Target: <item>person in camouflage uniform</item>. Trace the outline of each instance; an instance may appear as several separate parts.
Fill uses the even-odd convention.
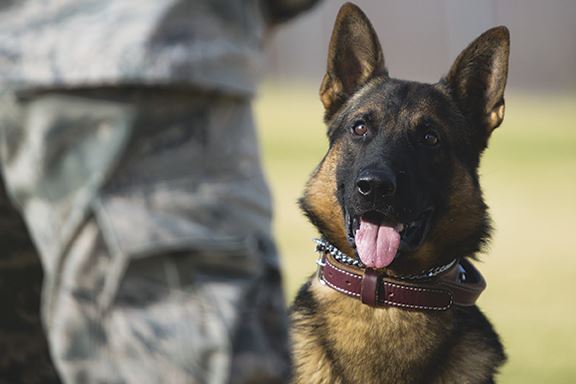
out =
[[[250,102],[262,67],[262,45],[267,29],[311,7],[316,0],[87,0],[27,1],[0,3],[0,152],[3,178],[0,187],[0,247],[0,304],[3,314],[0,320],[0,383],[259,383],[283,383],[289,381],[290,367],[286,317],[277,255],[270,231],[271,203],[261,169]],[[38,298],[43,274],[41,312]]]

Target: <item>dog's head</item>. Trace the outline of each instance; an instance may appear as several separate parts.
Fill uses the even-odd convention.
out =
[[[324,107],[330,145],[328,152],[312,176],[301,200],[301,207],[325,237],[348,254],[359,256],[366,266],[378,269],[386,268],[393,273],[410,273],[448,262],[454,258],[473,255],[488,238],[490,224],[478,181],[478,168],[480,157],[493,130],[501,124],[504,116],[504,91],[507,75],[509,47],[509,34],[505,26],[490,29],[475,40],[458,56],[447,75],[435,84],[426,84],[389,78],[378,38],[368,19],[358,7],[348,3],[342,7],[337,17],[329,48],[327,71],[320,89],[320,96]]]

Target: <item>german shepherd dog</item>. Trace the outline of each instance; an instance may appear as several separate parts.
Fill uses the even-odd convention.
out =
[[[433,85],[390,78],[378,38],[366,15],[355,5],[347,3],[339,11],[329,46],[327,69],[320,90],[328,131],[329,149],[309,180],[299,205],[320,233],[318,271],[299,291],[291,311],[296,383],[354,384],[367,383],[493,383],[498,370],[506,359],[502,344],[489,322],[474,303],[484,286],[483,278],[470,262],[486,242],[490,232],[490,222],[478,180],[479,161],[493,130],[501,124],[504,116],[504,92],[507,76],[509,49],[509,33],[506,27],[496,27],[482,34],[459,55],[446,76]]]

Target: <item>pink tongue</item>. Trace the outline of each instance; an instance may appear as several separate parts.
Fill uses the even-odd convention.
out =
[[[376,269],[386,267],[391,264],[395,257],[400,243],[400,234],[393,228],[388,226],[375,224],[361,220],[360,227],[356,233],[355,240],[357,251],[362,262],[365,266]]]

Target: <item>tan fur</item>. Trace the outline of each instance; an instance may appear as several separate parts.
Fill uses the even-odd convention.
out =
[[[322,224],[333,240],[335,245],[344,252],[352,255],[354,251],[350,246],[346,238],[346,230],[342,221],[343,213],[336,197],[336,178],[335,174],[340,156],[341,143],[337,143],[329,149],[329,151],[310,179],[305,190],[306,202],[317,217],[322,218]]]
[[[427,241],[414,255],[414,260],[419,266],[420,270],[427,269],[434,265],[442,264],[449,261],[449,256],[442,258],[445,254],[443,245],[451,243],[452,239],[465,238],[479,225],[482,220],[480,205],[482,201],[480,197],[482,192],[473,186],[471,177],[458,162],[454,162],[454,175],[451,190],[449,207],[431,232]]]
[[[454,162],[454,176],[452,182],[450,198],[450,203],[446,213],[440,222],[437,227],[438,233],[438,240],[442,239],[459,238],[465,237],[471,231],[478,226],[482,219],[480,215],[482,202],[480,189],[474,187],[471,175],[465,170],[461,164]]]
[[[329,74],[325,74],[322,81],[320,89],[320,99],[325,108],[325,109],[329,109],[333,103],[337,101],[341,96],[340,96],[343,92],[341,83],[334,82]]]
[[[484,382],[491,374],[494,365],[500,358],[489,348],[483,348],[483,334],[472,332],[463,334],[455,346],[442,355],[443,364],[436,364],[432,358],[437,357],[443,342],[452,329],[452,312],[414,312],[391,307],[377,309],[364,305],[359,301],[341,294],[314,279],[310,288],[319,307],[313,318],[296,312],[291,320],[295,323],[293,338],[296,366],[295,384],[345,383],[382,383],[383,371],[366,369],[365,364],[383,362],[387,366],[385,383],[473,383]],[[344,380],[339,375],[339,371],[334,365],[334,359],[344,367]],[[327,341],[336,352],[330,359],[326,346]],[[321,318],[322,329],[317,328],[317,318]],[[434,374],[438,368],[437,374],[425,379],[430,372]]]
[[[487,127],[488,125],[490,132],[501,124],[504,118],[505,110],[505,106],[503,102],[501,105],[497,107],[493,110],[489,112],[488,116]]]

